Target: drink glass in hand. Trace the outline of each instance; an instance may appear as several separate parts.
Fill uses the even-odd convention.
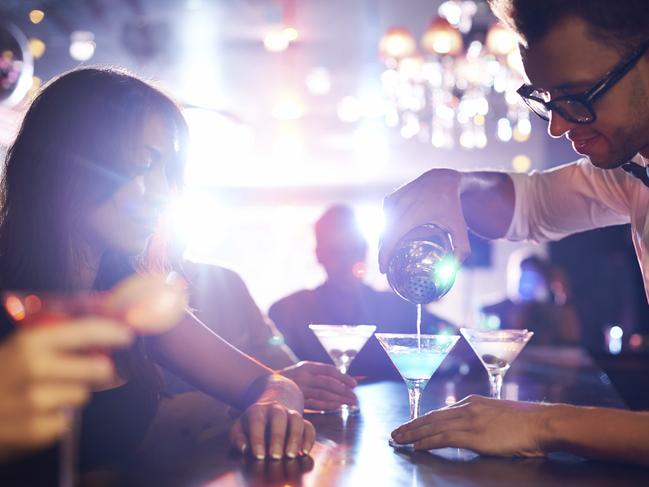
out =
[[[86,315],[97,314],[100,308],[100,300],[99,296],[86,295],[82,296],[66,295],[51,293],[31,293],[10,291],[3,293],[3,303],[5,309],[18,328],[53,326]],[[81,414],[77,408],[68,408],[66,412],[69,418],[69,427],[60,439],[59,468],[59,487],[73,487],[77,484],[78,468],[78,446],[80,431]],[[94,351],[90,353],[104,353],[101,351]]]
[[[4,292],[2,296],[4,308],[17,327],[52,326],[86,316],[102,316],[119,321],[139,335],[159,334],[166,331],[179,322],[184,314],[187,300],[183,282],[169,282],[159,276],[141,274],[136,274],[122,281],[108,292],[76,295],[53,293],[36,293],[13,291]],[[59,479],[59,487],[74,487],[77,482],[78,464],[78,447],[81,412],[72,407],[68,412],[70,419],[70,427],[61,439]],[[108,350],[95,349],[87,352],[91,354],[109,354]]]

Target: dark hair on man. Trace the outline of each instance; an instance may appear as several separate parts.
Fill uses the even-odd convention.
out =
[[[558,23],[570,17],[577,17],[585,21],[589,27],[589,32],[593,39],[606,42],[625,52],[633,49],[649,38],[649,3],[645,0],[488,0],[491,9],[500,20],[517,33],[523,46],[528,47],[543,37]]]
[[[315,223],[315,232],[316,240],[320,240],[330,233],[338,229],[344,230],[348,234],[361,239],[363,238],[358,226],[354,209],[344,204],[336,204],[326,209],[326,210]]]

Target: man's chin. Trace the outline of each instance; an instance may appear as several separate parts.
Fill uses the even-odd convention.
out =
[[[617,159],[603,158],[592,157],[591,155],[588,160],[596,167],[606,170],[616,169],[616,168],[620,167],[632,158]]]

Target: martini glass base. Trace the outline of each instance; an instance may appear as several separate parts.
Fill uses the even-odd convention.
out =
[[[480,456],[479,454],[467,449],[449,447],[425,450],[417,450],[414,445],[414,443],[400,444],[395,442],[390,437],[388,444],[396,451],[411,453],[418,452],[427,452],[441,458],[457,461],[470,461]]]
[[[333,409],[329,410],[318,410],[306,409],[304,413],[310,414],[333,415],[345,415],[347,416],[352,415],[356,415],[360,413],[360,408],[356,405],[343,405],[338,408]]]
[[[407,451],[412,452],[416,451],[414,444],[415,443],[409,443],[403,444],[395,442],[391,437],[388,441],[388,444],[396,450],[403,450]]]

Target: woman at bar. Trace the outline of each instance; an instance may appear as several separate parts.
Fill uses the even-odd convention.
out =
[[[175,102],[153,86],[119,70],[88,68],[71,71],[50,82],[32,102],[13,145],[8,149],[0,196],[0,288],[71,293],[104,291],[136,272],[167,272],[172,269],[147,244],[156,229],[158,218],[169,196],[180,189],[188,128]],[[154,415],[162,386],[153,362],[164,365],[200,389],[245,411],[230,431],[235,447],[259,459],[291,457],[308,452],[314,443],[314,427],[302,418],[303,398],[297,386],[227,344],[187,313],[181,323],[162,335],[135,340],[129,348],[115,355],[116,372],[96,390],[84,412],[81,442],[81,470],[119,465],[136,450]],[[4,318],[0,326],[11,336],[12,324]],[[114,336],[113,345],[126,345],[129,338]],[[14,335],[2,344],[5,351],[19,338]],[[2,367],[7,370],[15,354],[8,353]],[[80,372],[81,361],[74,366]]]

